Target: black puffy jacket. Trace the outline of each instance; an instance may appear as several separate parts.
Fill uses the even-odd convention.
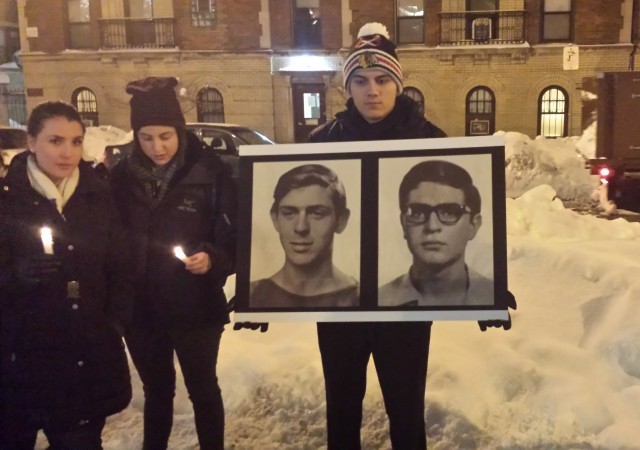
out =
[[[99,178],[88,163],[81,162],[78,186],[60,215],[54,206],[30,186],[26,166],[29,151],[14,157],[5,180],[0,180],[0,295],[2,382],[3,401],[14,411],[18,410],[48,416],[56,426],[76,426],[80,421],[108,416],[125,408],[131,399],[131,388],[127,359],[120,333],[130,323],[133,293],[125,234],[107,182]],[[39,230],[44,225],[53,229],[55,254],[62,260],[62,272],[46,282],[35,285],[22,285],[15,273],[16,260],[22,256],[43,252]],[[70,280],[79,282],[81,298],[67,298],[67,284]]]
[[[136,293],[134,307],[134,327],[173,326],[189,327],[200,323],[228,323],[227,304],[223,289],[227,276],[234,272],[236,251],[236,221],[237,195],[230,168],[224,164],[191,133],[187,131],[187,144],[184,163],[176,172],[170,182],[166,194],[159,204],[154,207],[143,186],[131,169],[131,153],[112,169],[111,184],[127,230],[130,246],[134,255],[136,280]],[[184,265],[173,253],[174,246],[182,246],[187,255],[200,251],[206,251],[211,257],[212,269],[204,275],[195,275],[184,269]]]
[[[352,99],[347,100],[347,109],[336,114],[335,118],[313,130],[309,137],[309,142],[331,142],[354,141],[409,139],[446,137],[445,133],[439,128],[425,119],[419,110],[418,104],[407,96],[402,95],[397,98],[395,107],[387,117],[379,122],[371,124],[365,121],[356,108]]]

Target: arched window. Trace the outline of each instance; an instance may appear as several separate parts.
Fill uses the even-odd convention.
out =
[[[492,91],[488,87],[482,86],[478,86],[469,91],[466,102],[466,136],[477,135],[488,135],[495,133],[495,97]]]
[[[558,86],[550,86],[541,92],[538,103],[538,134],[547,137],[560,137],[567,136],[568,132],[568,96],[566,91],[562,88]]]
[[[414,100],[419,106],[420,113],[424,116],[425,109],[424,106],[424,96],[420,90],[414,87],[405,87],[403,90],[403,94]]]
[[[94,93],[86,87],[82,87],[75,90],[72,95],[72,103],[79,112],[86,126],[99,126],[97,101]]]
[[[213,88],[207,88],[200,89],[197,96],[197,120],[200,122],[205,122],[224,123],[224,111],[223,98],[219,91]]]

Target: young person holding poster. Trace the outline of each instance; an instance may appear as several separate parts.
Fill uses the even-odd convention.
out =
[[[424,405],[431,322],[355,322],[351,323],[317,323],[317,330],[326,388],[328,450],[344,450],[361,449],[360,430],[362,418],[362,404],[366,387],[366,374],[369,357],[373,356],[390,424],[391,446],[396,450],[413,450],[426,449],[426,437],[424,419]],[[309,137],[310,142],[364,141],[445,137],[445,133],[424,118],[415,102],[402,94],[403,73],[397,57],[395,44],[390,41],[386,28],[380,23],[368,23],[360,29],[357,40],[343,66],[344,87],[350,97],[343,112],[338,113],[334,119],[314,130]],[[498,326],[495,321],[489,326]]]

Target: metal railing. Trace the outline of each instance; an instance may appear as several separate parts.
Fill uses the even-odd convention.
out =
[[[25,92],[22,90],[10,90],[4,87],[0,88],[0,93],[3,97],[0,103],[4,103],[6,107],[7,115],[11,125],[15,125],[17,124],[24,125],[27,123],[26,100]]]
[[[106,49],[156,48],[171,48],[176,46],[175,39],[174,24],[175,18],[119,18],[117,19],[100,19],[101,48]]]
[[[440,45],[475,45],[498,44],[517,44],[524,43],[526,39],[526,23],[525,19],[526,11],[497,11],[440,12]]]

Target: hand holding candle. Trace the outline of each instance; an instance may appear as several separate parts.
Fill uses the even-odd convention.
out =
[[[53,241],[52,232],[51,228],[47,227],[42,227],[40,230],[40,235],[44,249],[44,253],[49,255],[53,255]]]

